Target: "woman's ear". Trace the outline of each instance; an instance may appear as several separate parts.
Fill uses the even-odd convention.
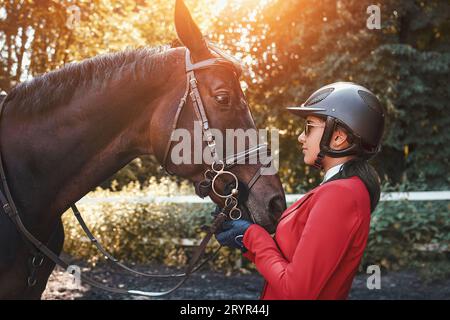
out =
[[[340,150],[345,148],[348,147],[347,137],[348,137],[347,133],[343,130],[339,128],[334,131],[331,142],[331,147],[336,150]]]

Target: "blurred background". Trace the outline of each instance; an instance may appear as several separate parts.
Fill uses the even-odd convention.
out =
[[[352,81],[368,87],[380,98],[387,112],[387,121],[382,151],[372,162],[382,178],[384,192],[403,191],[450,191],[450,116],[449,112],[450,26],[450,3],[445,0],[418,1],[312,0],[185,0],[205,35],[242,61],[248,69],[241,81],[258,128],[280,129],[280,177],[287,193],[303,193],[318,185],[322,179],[319,172],[304,165],[296,139],[303,129],[298,120],[285,111],[286,107],[301,104],[313,91],[326,84],[338,81]],[[8,92],[15,84],[64,65],[103,53],[134,47],[170,44],[176,37],[173,19],[174,1],[160,0],[66,0],[0,0],[0,91]],[[172,196],[193,194],[193,188],[185,181],[165,177],[154,157],[144,157],[135,160],[105,182],[90,197],[99,198],[121,194],[118,201],[83,205],[88,222],[108,248],[122,259],[139,263],[158,261],[171,266],[184,265],[191,249],[171,239],[198,238],[201,233],[198,227],[209,220],[210,204],[149,204],[129,203],[128,198],[138,195]],[[369,243],[362,266],[377,264],[388,270],[415,268],[423,271],[426,279],[449,278],[450,203],[448,199],[437,201],[397,201],[381,202],[373,216]],[[94,265],[99,259],[70,216],[65,214],[67,240],[64,248],[75,258],[88,258]],[[240,262],[238,252],[224,250],[211,267],[229,271],[252,267]],[[367,8],[373,4],[380,8],[380,28],[368,28],[369,14]]]

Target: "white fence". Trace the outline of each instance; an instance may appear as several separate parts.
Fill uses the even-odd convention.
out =
[[[199,203],[212,204],[211,200],[208,198],[202,199],[195,195],[188,195],[167,197],[157,196],[125,196],[121,195],[105,197],[94,197],[87,195],[77,203],[86,205],[113,202],[144,203]],[[379,201],[401,201],[405,200],[414,201],[425,201],[450,200],[450,191],[428,191],[424,192],[400,192],[382,193]],[[172,242],[183,246],[190,247],[198,246],[202,240],[196,239],[186,239],[172,239]],[[286,199],[287,203],[293,203],[305,195],[303,194],[287,194]],[[433,248],[425,246],[419,246],[418,250],[426,251],[435,250],[448,251],[447,247],[442,250],[441,248]],[[236,262],[236,267],[242,267],[242,259],[238,259]],[[167,241],[166,239],[159,239],[160,243]]]
[[[92,197],[87,195],[78,202],[80,204],[93,204],[113,202],[146,203],[203,203],[207,204],[212,202],[209,198],[202,199],[195,195],[187,195],[167,197],[168,196],[129,196],[117,195],[106,197]],[[450,200],[450,191],[427,191],[423,192],[400,192],[382,193],[380,201],[399,201],[403,200],[416,201]],[[290,203],[294,202],[304,196],[304,194],[286,194],[286,201]]]

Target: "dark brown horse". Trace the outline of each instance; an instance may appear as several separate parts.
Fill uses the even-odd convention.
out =
[[[19,213],[27,228],[32,234],[56,253],[61,252],[64,238],[61,216],[70,206],[103,181],[138,156],[153,154],[161,161],[171,133],[171,125],[186,84],[185,63],[185,52],[188,47],[194,61],[201,61],[215,56],[207,47],[199,30],[182,1],[177,1],[175,20],[178,37],[185,47],[171,48],[167,47],[138,49],[100,56],[67,66],[18,85],[7,95],[0,123],[0,141],[6,177]],[[35,284],[31,286],[26,283],[30,272],[30,248],[6,214],[0,208],[0,298],[40,299],[54,266],[47,258],[37,271]],[[224,131],[228,128],[255,128],[236,74],[220,66],[196,71],[199,88],[211,127]],[[274,231],[278,217],[285,208],[284,194],[278,175],[261,176],[249,193],[247,201],[242,208],[245,218],[251,212],[256,221],[270,232]],[[202,179],[207,164],[176,165],[169,163],[170,171],[197,184]],[[192,130],[196,118],[189,99],[178,122],[178,127]],[[232,171],[242,181],[250,180],[260,165],[236,165]],[[213,201],[222,206],[222,199],[210,194]]]

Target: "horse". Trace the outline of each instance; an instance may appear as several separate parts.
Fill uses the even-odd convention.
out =
[[[17,85],[6,97],[0,121],[0,145],[5,177],[19,214],[26,228],[52,251],[59,254],[63,248],[64,234],[61,216],[74,203],[135,158],[144,155],[152,155],[176,176],[187,179],[197,186],[203,179],[209,163],[176,165],[170,160],[164,164],[166,147],[171,138],[173,119],[177,116],[177,126],[193,132],[196,118],[191,100],[187,99],[183,111],[177,115],[179,102],[186,88],[185,57],[188,49],[193,63],[217,58],[217,54],[209,48],[200,30],[182,1],[176,1],[175,26],[181,46],[146,47],[105,54],[67,65]],[[0,208],[0,299],[40,299],[55,264],[44,256],[36,263],[36,250],[23,236],[5,213]],[[210,125],[224,133],[226,129],[256,129],[236,72],[219,65],[196,70],[197,83]],[[274,231],[279,217],[286,207],[284,192],[278,174],[260,176],[249,192],[244,203],[239,204],[244,219],[252,218],[270,232]],[[233,167],[233,173],[240,181],[249,181],[260,168],[260,164],[244,164]],[[224,206],[224,199],[211,192],[207,195],[218,205]],[[216,187],[224,191],[227,184],[221,183]],[[35,281],[28,281],[31,270]]]

